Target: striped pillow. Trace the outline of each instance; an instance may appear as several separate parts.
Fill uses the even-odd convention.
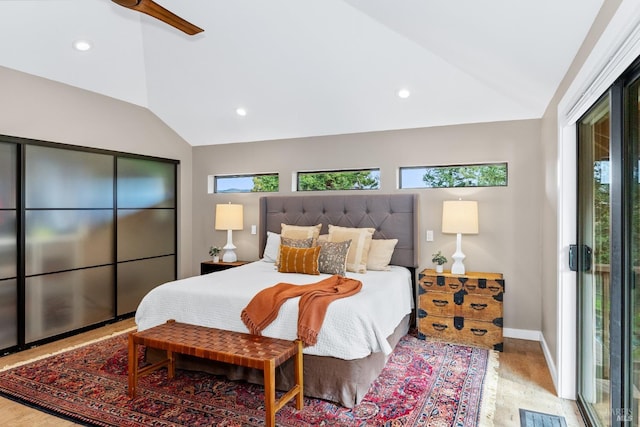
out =
[[[376,230],[373,228],[351,228],[329,225],[329,236],[328,240],[331,242],[339,242],[351,240],[351,243],[347,257],[346,269],[351,272],[362,273],[366,273],[367,269],[367,260],[373,234]]]
[[[312,238],[304,239],[296,239],[281,237],[280,240],[280,246],[287,246],[297,248],[309,248],[313,246],[314,241]],[[278,250],[276,260],[276,266],[279,264],[280,256],[279,248]]]
[[[278,266],[278,271],[282,273],[297,273],[315,275],[319,275],[319,256],[321,248],[320,246],[309,248],[297,248],[281,245],[280,248],[280,258]]]

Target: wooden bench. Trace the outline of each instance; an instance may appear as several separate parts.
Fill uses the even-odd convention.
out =
[[[164,324],[139,332],[133,332],[129,335],[128,356],[128,393],[131,398],[135,397],[139,377],[146,375],[162,367],[167,367],[169,379],[175,376],[175,360],[174,353],[184,354],[246,367],[261,369],[264,375],[266,426],[275,426],[275,413],[289,401],[296,397],[296,407],[299,411],[303,406],[303,361],[302,344],[300,340],[291,341],[181,323],[170,320]],[[295,355],[295,385],[277,400],[275,392],[275,368]],[[138,344],[166,351],[167,358],[151,365],[138,368],[137,348]]]

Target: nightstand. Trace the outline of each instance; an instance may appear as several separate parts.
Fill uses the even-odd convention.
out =
[[[210,273],[224,270],[235,267],[241,266],[249,263],[251,261],[244,261],[226,262],[218,261],[220,262],[209,261],[201,262],[201,275]]]
[[[419,338],[431,337],[446,341],[491,348],[499,351],[503,351],[503,296],[505,285],[502,274],[494,273],[469,272],[463,275],[456,275],[449,272],[437,273],[431,269],[425,269],[419,274],[417,324]]]

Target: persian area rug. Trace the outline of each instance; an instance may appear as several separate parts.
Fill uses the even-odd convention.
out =
[[[5,369],[0,375],[0,395],[81,424],[101,426],[264,426],[263,388],[259,385],[230,381],[210,374],[177,370],[174,380],[168,380],[164,368],[140,379],[136,399],[130,399],[127,394],[127,334],[122,334],[105,340]],[[383,371],[361,403],[350,409],[318,399],[305,398],[303,410],[296,410],[294,401],[287,403],[276,415],[276,425],[286,427],[325,426],[454,426],[461,427],[492,426],[497,379],[497,353],[489,350],[421,340],[407,334],[398,344]]]

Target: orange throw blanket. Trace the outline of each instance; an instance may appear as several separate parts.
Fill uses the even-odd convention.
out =
[[[334,275],[326,279],[312,284],[300,285],[285,283],[279,283],[263,290],[256,294],[246,307],[242,310],[241,319],[252,334],[260,335],[262,331],[277,317],[280,307],[287,299],[300,296],[299,307],[297,336],[308,346],[316,345],[317,336],[322,325],[328,305],[335,300],[353,295],[360,291],[362,283],[357,280],[337,275]]]

